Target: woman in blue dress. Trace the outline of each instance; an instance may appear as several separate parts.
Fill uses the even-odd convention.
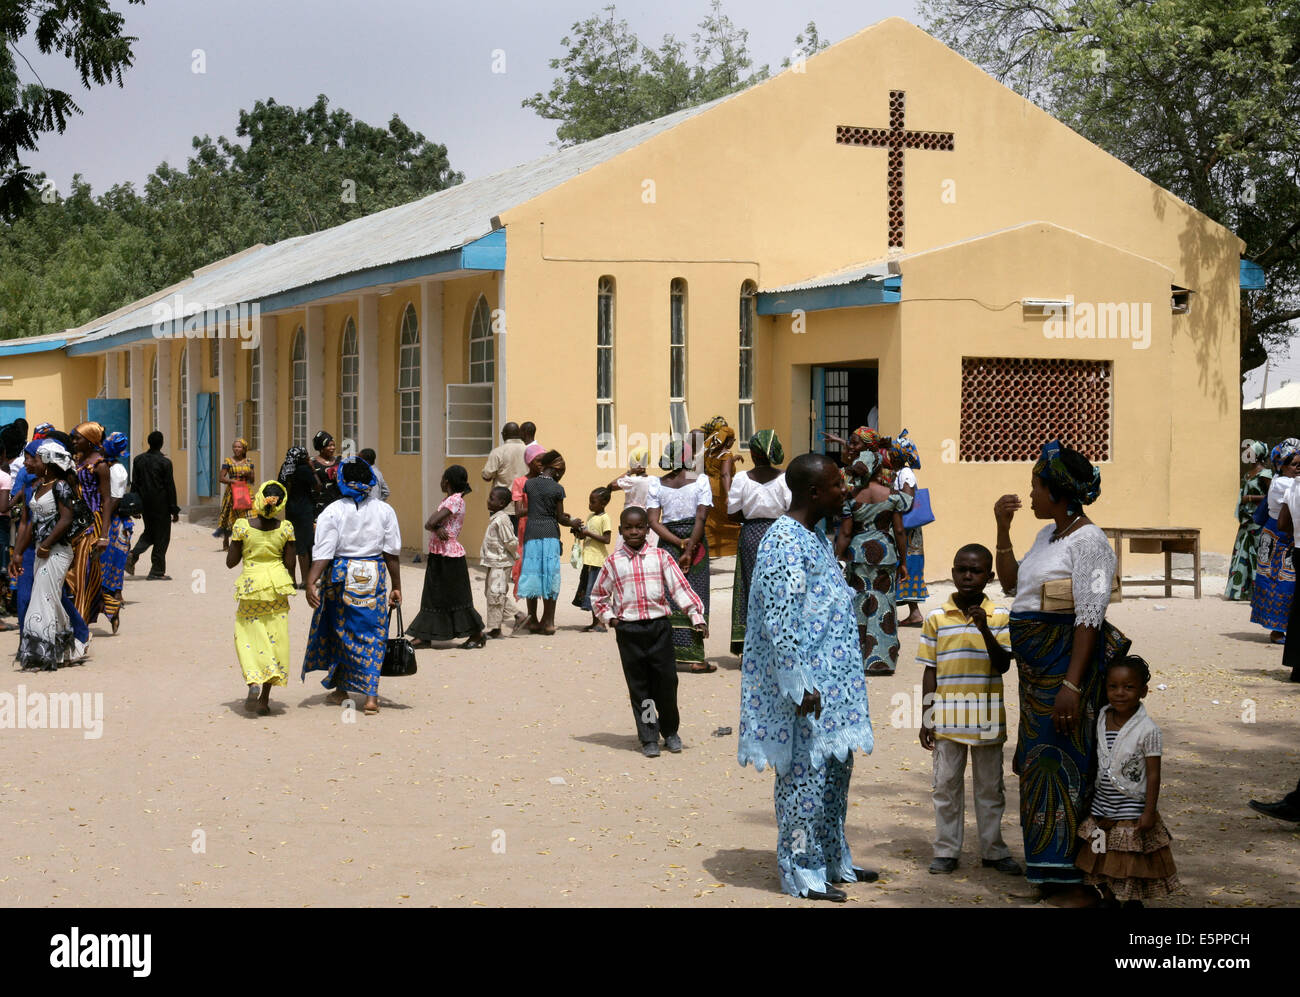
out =
[[[1279,518],[1291,488],[1300,472],[1300,439],[1288,438],[1273,448],[1269,460],[1275,472],[1267,494],[1267,518],[1260,531],[1257,546],[1257,567],[1251,599],[1251,621],[1270,630],[1270,641],[1275,644],[1283,644],[1296,580],[1291,554],[1293,534],[1289,524],[1280,523]]]

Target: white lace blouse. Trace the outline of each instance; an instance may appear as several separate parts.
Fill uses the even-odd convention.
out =
[[[734,475],[727,499],[727,510],[729,514],[742,513],[745,519],[778,519],[787,512],[793,499],[783,472],[767,483],[759,483],[751,478],[748,471],[741,471]]]
[[[1282,505],[1287,502],[1288,496],[1296,479],[1287,477],[1279,474],[1274,477],[1271,484],[1267,495],[1268,513],[1269,517],[1276,520],[1280,513]]]
[[[1051,543],[1050,538],[1056,528],[1055,523],[1049,523],[1038,534],[1031,548],[1019,563],[1016,594],[1011,612],[1042,612],[1042,586],[1044,582],[1068,578],[1073,580],[1076,625],[1099,628],[1104,620],[1116,566],[1115,553],[1101,528],[1093,524],[1084,526],[1058,541]]]
[[[712,506],[712,491],[710,481],[707,475],[700,475],[696,480],[676,489],[663,486],[661,478],[655,477],[650,479],[652,483],[647,498],[647,509],[661,508],[661,522],[665,524],[678,521],[695,518],[698,505]]]

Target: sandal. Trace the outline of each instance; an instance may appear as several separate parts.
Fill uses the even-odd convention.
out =
[[[693,662],[689,668],[690,673],[701,674],[716,672],[717,666],[707,661],[701,662]]]
[[[474,638],[472,637],[458,647],[467,650],[474,649],[480,649],[486,647],[486,640],[484,637]]]
[[[363,709],[364,714],[370,716],[377,715],[379,711],[379,706],[376,704],[366,704]]]

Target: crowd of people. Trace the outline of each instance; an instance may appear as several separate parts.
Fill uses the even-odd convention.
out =
[[[1115,553],[1084,510],[1100,493],[1100,471],[1058,441],[1046,444],[1030,478],[1029,510],[1047,523],[1021,558],[1009,535],[1021,498],[1006,494],[994,506],[995,551],[971,542],[953,553],[953,597],[927,614],[923,527],[932,520],[927,493],[918,488],[919,452],[905,430],[891,439],[863,426],[837,443],[840,460],[810,452],[789,463],[774,430],[760,430],[736,453],[736,435],[721,417],[667,445],[652,476],[648,451],[633,452],[626,473],[589,492],[585,516],[566,512],[564,455],[537,442],[534,425],[508,423],[482,471],[489,520],[478,555],[484,576],[484,615],[477,610],[461,533],[471,488],[466,467],[451,463],[441,474],[442,501],[424,523],[429,535],[420,607],[406,630],[418,648],[460,639],[467,650],[516,634],[554,634],[566,529],[573,539],[569,562],[580,572],[572,603],[592,615],[585,632],[613,630],[642,753],[681,752],[678,671],[709,672],[710,557],[735,553],[729,647],[742,658],[738,761],[774,769],[779,871],[783,889],[796,896],[842,902],[840,884],[871,881],[877,874],[854,864],[843,830],[854,752],[874,746],[866,679],[895,673],[899,626],[918,626],[928,712],[919,741],[934,756],[935,845],[931,873],[952,873],[961,861],[966,758],[971,762],[981,861],[1000,872],[1026,876],[1062,905],[1135,904],[1179,890],[1165,827],[1159,816],[1161,734],[1142,706],[1151,671],[1105,616],[1114,593]],[[223,493],[218,531],[236,580],[235,647],[251,713],[269,714],[271,689],[287,685],[290,666],[289,599],[301,588],[313,612],[300,674],[319,671],[331,704],[361,696],[364,713],[375,715],[392,614],[401,608],[400,529],[372,451],[341,458],[329,433],[314,437],[315,457],[291,447],[276,478],[258,484],[242,439],[222,466]],[[66,435],[44,423],[26,440],[26,425],[0,430],[5,454],[17,453],[13,480],[0,477],[0,502],[17,509],[8,574],[16,590],[21,667],[52,669],[86,656],[90,626],[102,613],[115,634],[121,622],[121,578],[152,545],[151,579],[165,579],[169,531],[178,514],[172,470],[156,432],[128,477],[125,437],[85,422]],[[1284,538],[1290,563],[1290,493],[1273,496],[1278,482],[1300,474],[1300,440],[1271,452],[1276,477],[1258,500],[1270,513],[1249,539],[1260,567],[1251,583],[1261,611],[1290,613],[1294,575],[1266,572]],[[1019,777],[1026,869],[1012,857],[1002,835],[1005,716],[1001,683],[1013,660],[1018,664],[1021,712],[1012,772]],[[1004,608],[984,594],[994,577],[1015,600]],[[615,491],[625,498],[616,526],[606,510]],[[133,516],[143,519],[143,535],[132,550]]]

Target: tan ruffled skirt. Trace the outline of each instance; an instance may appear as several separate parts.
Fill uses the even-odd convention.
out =
[[[1184,892],[1178,880],[1170,846],[1172,838],[1164,822],[1157,813],[1155,828],[1141,832],[1135,819],[1116,820],[1089,816],[1079,827],[1077,834],[1083,843],[1076,856],[1076,864],[1084,873],[1085,882],[1098,887],[1105,886],[1120,901],[1157,899]]]

